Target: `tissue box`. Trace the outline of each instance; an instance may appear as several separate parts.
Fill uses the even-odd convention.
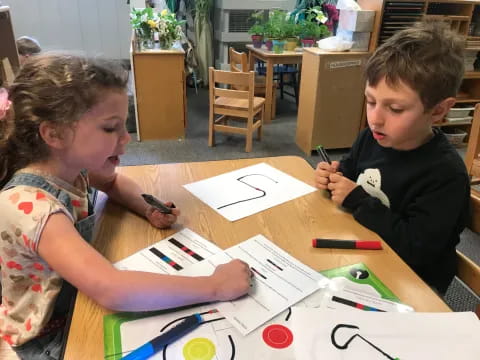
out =
[[[375,16],[375,11],[371,10],[340,10],[339,21],[338,27],[347,30],[351,31],[364,32],[371,32],[373,29],[374,20]]]
[[[345,40],[353,42],[353,47],[349,50],[358,51],[368,51],[370,38],[371,34],[370,32],[359,32],[347,30],[338,27],[336,35],[337,36]]]

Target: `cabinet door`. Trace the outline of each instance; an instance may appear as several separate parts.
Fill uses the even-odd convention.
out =
[[[140,140],[161,139],[170,139],[183,138],[185,135],[185,95],[183,58],[183,54],[172,54],[158,53],[152,54],[144,53],[134,54],[134,65],[139,134]]]

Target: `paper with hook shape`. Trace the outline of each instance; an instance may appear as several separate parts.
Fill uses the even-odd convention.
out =
[[[292,318],[292,327],[294,332],[301,331],[303,335],[297,339],[295,347],[295,358],[305,360],[317,359],[320,353],[324,359],[335,360],[384,360],[389,358],[357,336],[351,341],[345,349],[339,349],[333,344],[332,331],[340,324],[359,327],[357,329],[343,327],[337,330],[333,336],[337,344],[345,344],[357,333],[394,359],[424,359],[449,360],[453,358],[465,360],[476,360],[480,351],[480,343],[478,339],[480,332],[480,322],[473,312],[453,313],[413,313],[351,311],[299,308],[293,307],[296,316]]]
[[[265,163],[261,163],[185,185],[185,188],[221,215],[231,221],[237,220],[259,212],[310,193],[316,191],[317,189]]]

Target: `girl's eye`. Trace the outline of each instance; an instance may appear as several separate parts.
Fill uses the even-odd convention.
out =
[[[117,129],[115,128],[103,128],[103,130],[107,133],[112,133]]]

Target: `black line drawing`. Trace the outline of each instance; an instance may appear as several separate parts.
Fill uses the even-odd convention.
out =
[[[288,311],[287,315],[285,319],[285,321],[288,321],[292,313],[291,307],[288,307]]]
[[[242,181],[242,180],[247,177],[254,176],[261,176],[266,178],[277,184],[279,182],[275,180],[266,175],[262,174],[248,174],[235,179],[238,181],[262,193],[262,194],[258,196],[240,200],[224,205],[221,206],[217,208],[218,210],[223,208],[243,202],[254,200],[266,196],[266,191],[263,190],[247,183],[248,182]]]
[[[349,345],[357,336],[375,349],[386,357],[391,360],[399,360],[401,359],[395,357],[395,358],[389,355],[378,347],[357,333],[350,337],[345,344],[341,345],[337,343],[335,339],[335,335],[338,330],[342,328],[355,329],[359,330],[359,327],[354,325],[344,324],[337,324],[333,329],[331,333],[331,341],[334,346],[338,349],[344,350],[348,348]]]
[[[181,317],[173,320],[167,324],[163,326],[160,332],[162,332],[172,325],[186,318],[191,315],[186,315],[188,316]],[[231,360],[234,360],[235,354],[235,345],[231,336],[232,335],[228,335],[228,337],[232,350]],[[226,318],[224,317],[219,317],[219,318],[207,320],[200,323],[200,325],[202,325],[217,321],[223,320]],[[168,346],[167,344],[163,349],[162,354],[163,360],[167,360],[167,355],[166,353]],[[209,314],[219,312],[215,309],[214,309],[204,312],[198,314],[202,315]]]

